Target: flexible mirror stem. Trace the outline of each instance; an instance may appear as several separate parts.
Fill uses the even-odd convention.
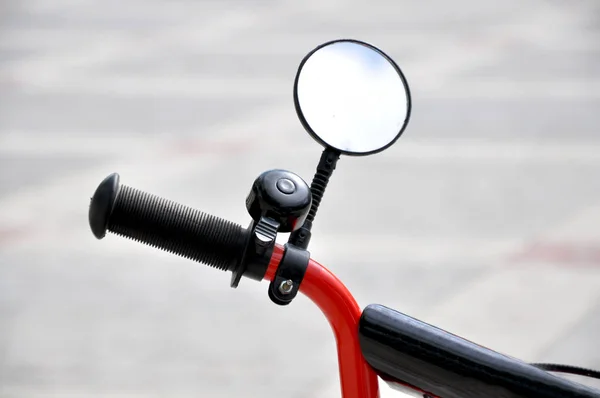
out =
[[[312,196],[312,203],[307,217],[302,227],[291,234],[288,242],[306,250],[310,241],[312,224],[315,218],[321,201],[330,178],[336,166],[338,160],[340,156],[340,152],[332,148],[327,147],[323,151],[310,187]]]

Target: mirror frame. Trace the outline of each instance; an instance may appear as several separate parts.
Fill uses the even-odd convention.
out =
[[[363,41],[354,39],[338,39],[326,42],[318,46],[308,53],[302,60],[298,68],[294,82],[293,93],[295,110],[302,125],[312,138],[324,147],[342,154],[350,156],[365,156],[381,152],[394,144],[400,137],[406,128],[410,119],[412,107],[412,100],[409,85],[402,71],[391,57],[375,46]],[[329,145],[314,132],[305,118],[300,107],[298,96],[298,83],[303,66],[313,54],[322,48],[340,42],[344,42],[355,43],[366,47],[376,52],[386,59],[398,74],[406,90],[407,110],[405,119],[399,131],[393,140],[386,145],[378,149],[367,152],[356,152],[340,150]]]

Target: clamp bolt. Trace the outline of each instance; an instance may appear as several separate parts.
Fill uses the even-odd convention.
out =
[[[288,294],[292,291],[294,286],[293,281],[288,279],[289,280],[284,281],[280,284],[278,289],[281,294]]]

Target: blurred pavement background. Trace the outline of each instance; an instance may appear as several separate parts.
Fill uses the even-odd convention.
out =
[[[98,243],[87,226],[87,205],[96,186],[109,172],[118,171],[124,183],[247,225],[244,199],[256,175],[269,168],[287,168],[311,180],[321,148],[303,131],[292,106],[292,84],[301,57],[320,43],[337,38],[358,38],[375,44],[394,58],[406,74],[413,96],[412,120],[400,141],[385,152],[368,158],[341,158],[317,217],[310,252],[344,281],[362,305],[382,303],[500,351],[530,361],[555,361],[600,368],[600,3],[595,0],[555,1],[344,1],[158,1],[22,0],[0,2],[0,397],[315,397],[338,396],[335,344],[327,322],[306,298],[298,299],[288,308],[278,308],[267,299],[266,284],[245,280],[236,291],[228,287],[230,275],[111,236]]]

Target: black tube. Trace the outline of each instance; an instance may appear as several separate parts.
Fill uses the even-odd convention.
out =
[[[432,396],[447,398],[600,398],[600,391],[553,375],[532,365],[483,347],[384,306],[374,304],[366,307],[361,316],[358,334],[362,352],[367,362],[385,379],[417,387]]]

